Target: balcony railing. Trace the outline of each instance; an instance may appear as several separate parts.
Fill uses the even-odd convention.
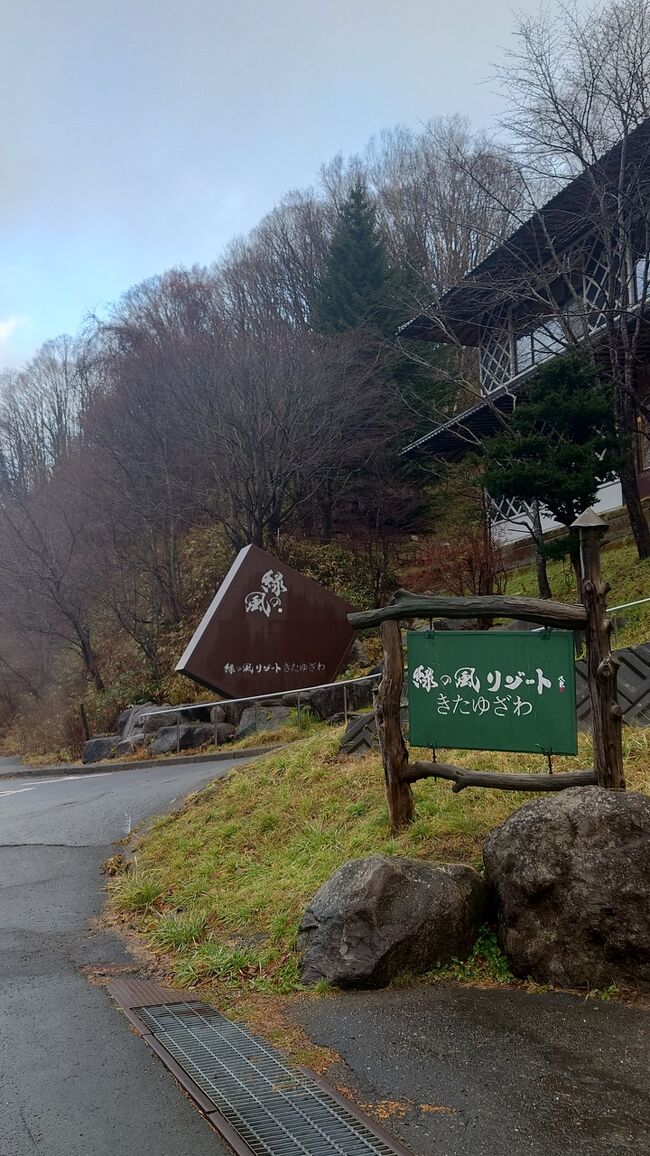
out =
[[[517,332],[513,312],[502,305],[492,314],[484,327],[485,335],[480,348],[480,368],[481,386],[484,396],[489,396],[554,356],[562,353],[568,346],[596,333],[605,326],[608,296],[605,286],[608,271],[602,261],[593,261],[583,277],[583,292],[577,302],[574,298],[562,312],[537,321],[536,327]],[[635,309],[648,300],[650,292],[650,254],[637,259],[632,276],[631,306]],[[617,303],[620,307],[623,296],[622,290],[617,296]]]

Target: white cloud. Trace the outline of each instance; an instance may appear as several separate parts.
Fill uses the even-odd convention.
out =
[[[27,317],[20,315],[13,315],[0,320],[0,346],[7,344],[17,329],[26,324]]]

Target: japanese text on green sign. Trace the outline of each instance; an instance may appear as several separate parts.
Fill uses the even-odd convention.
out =
[[[542,632],[433,631],[408,633],[409,742],[414,746],[573,754],[577,752],[577,730],[573,636],[566,631]]]

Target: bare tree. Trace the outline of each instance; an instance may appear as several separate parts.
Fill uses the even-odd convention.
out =
[[[376,409],[377,389],[369,366],[359,355],[359,338],[356,334],[328,339],[295,332],[279,321],[267,327],[262,341],[241,333],[232,335],[222,351],[222,361],[216,369],[212,388],[192,410],[194,420],[190,433],[206,470],[204,497],[206,507],[223,524],[230,541],[236,548],[250,541],[259,545],[273,538],[288,521],[295,519],[332,477],[340,480],[340,466],[355,441],[359,455],[367,442]]]
[[[98,691],[104,691],[104,686],[92,638],[91,609],[93,591],[92,572],[92,542],[89,538],[83,509],[61,477],[33,492],[5,495],[0,502],[0,583],[5,590],[13,610],[13,626],[26,636],[41,636],[54,640],[79,655],[86,673]]]

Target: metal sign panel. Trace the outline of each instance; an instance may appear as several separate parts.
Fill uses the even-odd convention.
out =
[[[347,621],[347,616],[354,608],[316,582],[306,577],[254,545],[249,545],[239,553],[176,667],[177,671],[228,697],[244,697],[285,691],[332,682],[346,660],[356,633]]]
[[[409,742],[412,746],[566,754],[577,753],[577,722],[573,635],[569,632],[410,631],[408,635]]]

